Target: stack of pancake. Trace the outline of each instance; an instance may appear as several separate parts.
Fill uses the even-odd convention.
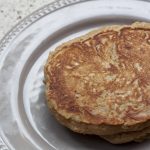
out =
[[[87,134],[92,134],[97,135],[110,142],[116,144],[126,143],[132,141],[141,141],[144,139],[149,137],[150,133],[150,23],[138,22],[131,25],[114,25],[93,31],[84,36],[75,39],[59,46],[54,52],[50,54],[44,69],[46,89],[47,102],[50,109],[59,122],[70,129],[78,133]]]

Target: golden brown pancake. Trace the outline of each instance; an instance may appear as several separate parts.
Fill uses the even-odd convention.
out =
[[[46,94],[48,105],[58,120],[67,127],[77,132],[85,134],[108,135],[124,132],[141,130],[150,125],[150,46],[150,23],[135,23],[127,26],[111,26],[91,32],[81,37],[68,42],[56,48],[55,52],[50,54],[44,69],[46,88]]]

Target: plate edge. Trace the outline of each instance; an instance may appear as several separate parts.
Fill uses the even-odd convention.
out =
[[[85,1],[87,0],[57,0],[53,2],[44,6],[43,7],[38,9],[32,13],[30,14],[18,23],[8,31],[5,35],[0,41],[0,56],[1,56],[4,50],[9,44],[18,34],[24,30],[33,23],[37,21],[43,17],[51,13],[52,13],[57,10],[67,6],[81,2]]]
[[[9,150],[8,146],[6,145],[0,135],[0,150]]]
[[[31,14],[29,15],[13,27],[2,39],[1,41],[0,39],[0,57],[1,57],[3,52],[4,52],[5,49],[14,38],[15,40],[15,38],[18,34],[24,30],[33,23],[37,21],[41,18],[61,8],[84,1],[86,0],[56,0],[56,1],[46,5],[43,7],[35,11]],[[2,138],[2,135],[0,135],[0,150],[10,150],[10,149],[7,145]]]

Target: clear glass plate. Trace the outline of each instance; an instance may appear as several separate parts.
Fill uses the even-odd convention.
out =
[[[0,84],[1,88],[0,97],[0,149],[5,150],[13,149],[20,150],[35,150],[39,149],[44,150],[100,150],[98,149],[107,150],[150,150],[150,142],[146,141],[140,144],[134,143],[126,144],[118,146],[110,144],[96,136],[91,136],[75,134],[59,124],[53,117],[46,106],[44,93],[43,74],[43,66],[48,56],[49,52],[54,50],[56,46],[64,42],[79,36],[95,28],[113,24],[129,24],[135,21],[150,21],[150,3],[146,1],[126,0],[59,0],[42,8],[29,16],[13,28],[0,43]]]

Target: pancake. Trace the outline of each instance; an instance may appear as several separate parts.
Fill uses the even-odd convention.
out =
[[[135,142],[141,142],[146,139],[150,139],[150,127],[148,127],[144,129],[139,131],[126,132],[114,135],[109,135],[101,136],[101,138],[102,138],[113,144],[122,144],[134,141]]]
[[[108,128],[108,126],[99,126],[89,125],[81,123],[79,124],[72,120],[66,119],[60,115],[54,110],[53,109],[53,113],[58,121],[63,125],[66,126],[73,131],[78,133],[85,134],[90,134],[90,135],[94,134],[100,136],[100,138],[104,139],[109,142],[113,144],[122,144],[130,142],[142,142],[143,140],[150,139],[150,126],[147,125],[149,124],[144,124],[138,127],[139,126],[134,126],[136,127],[131,129],[135,131],[123,132],[118,134],[106,135],[100,135],[102,131],[102,128],[104,133],[107,132],[110,127]],[[123,130],[118,126],[114,127],[116,128],[113,127],[113,130],[115,130],[115,132],[119,130],[119,131]],[[136,130],[137,127],[137,132]],[[101,131],[100,133],[98,132]],[[140,129],[141,127],[141,131]],[[110,132],[112,132],[111,130]]]
[[[107,135],[118,134],[122,132],[136,131],[141,130],[150,125],[150,59],[149,61],[150,53],[150,24],[142,22],[143,23],[135,23],[131,25],[123,25],[125,26],[118,25],[110,26],[90,32],[84,36],[75,39],[71,41],[67,42],[56,48],[54,52],[50,53],[44,69],[47,102],[50,109],[59,121],[62,124],[74,131],[85,134]]]

